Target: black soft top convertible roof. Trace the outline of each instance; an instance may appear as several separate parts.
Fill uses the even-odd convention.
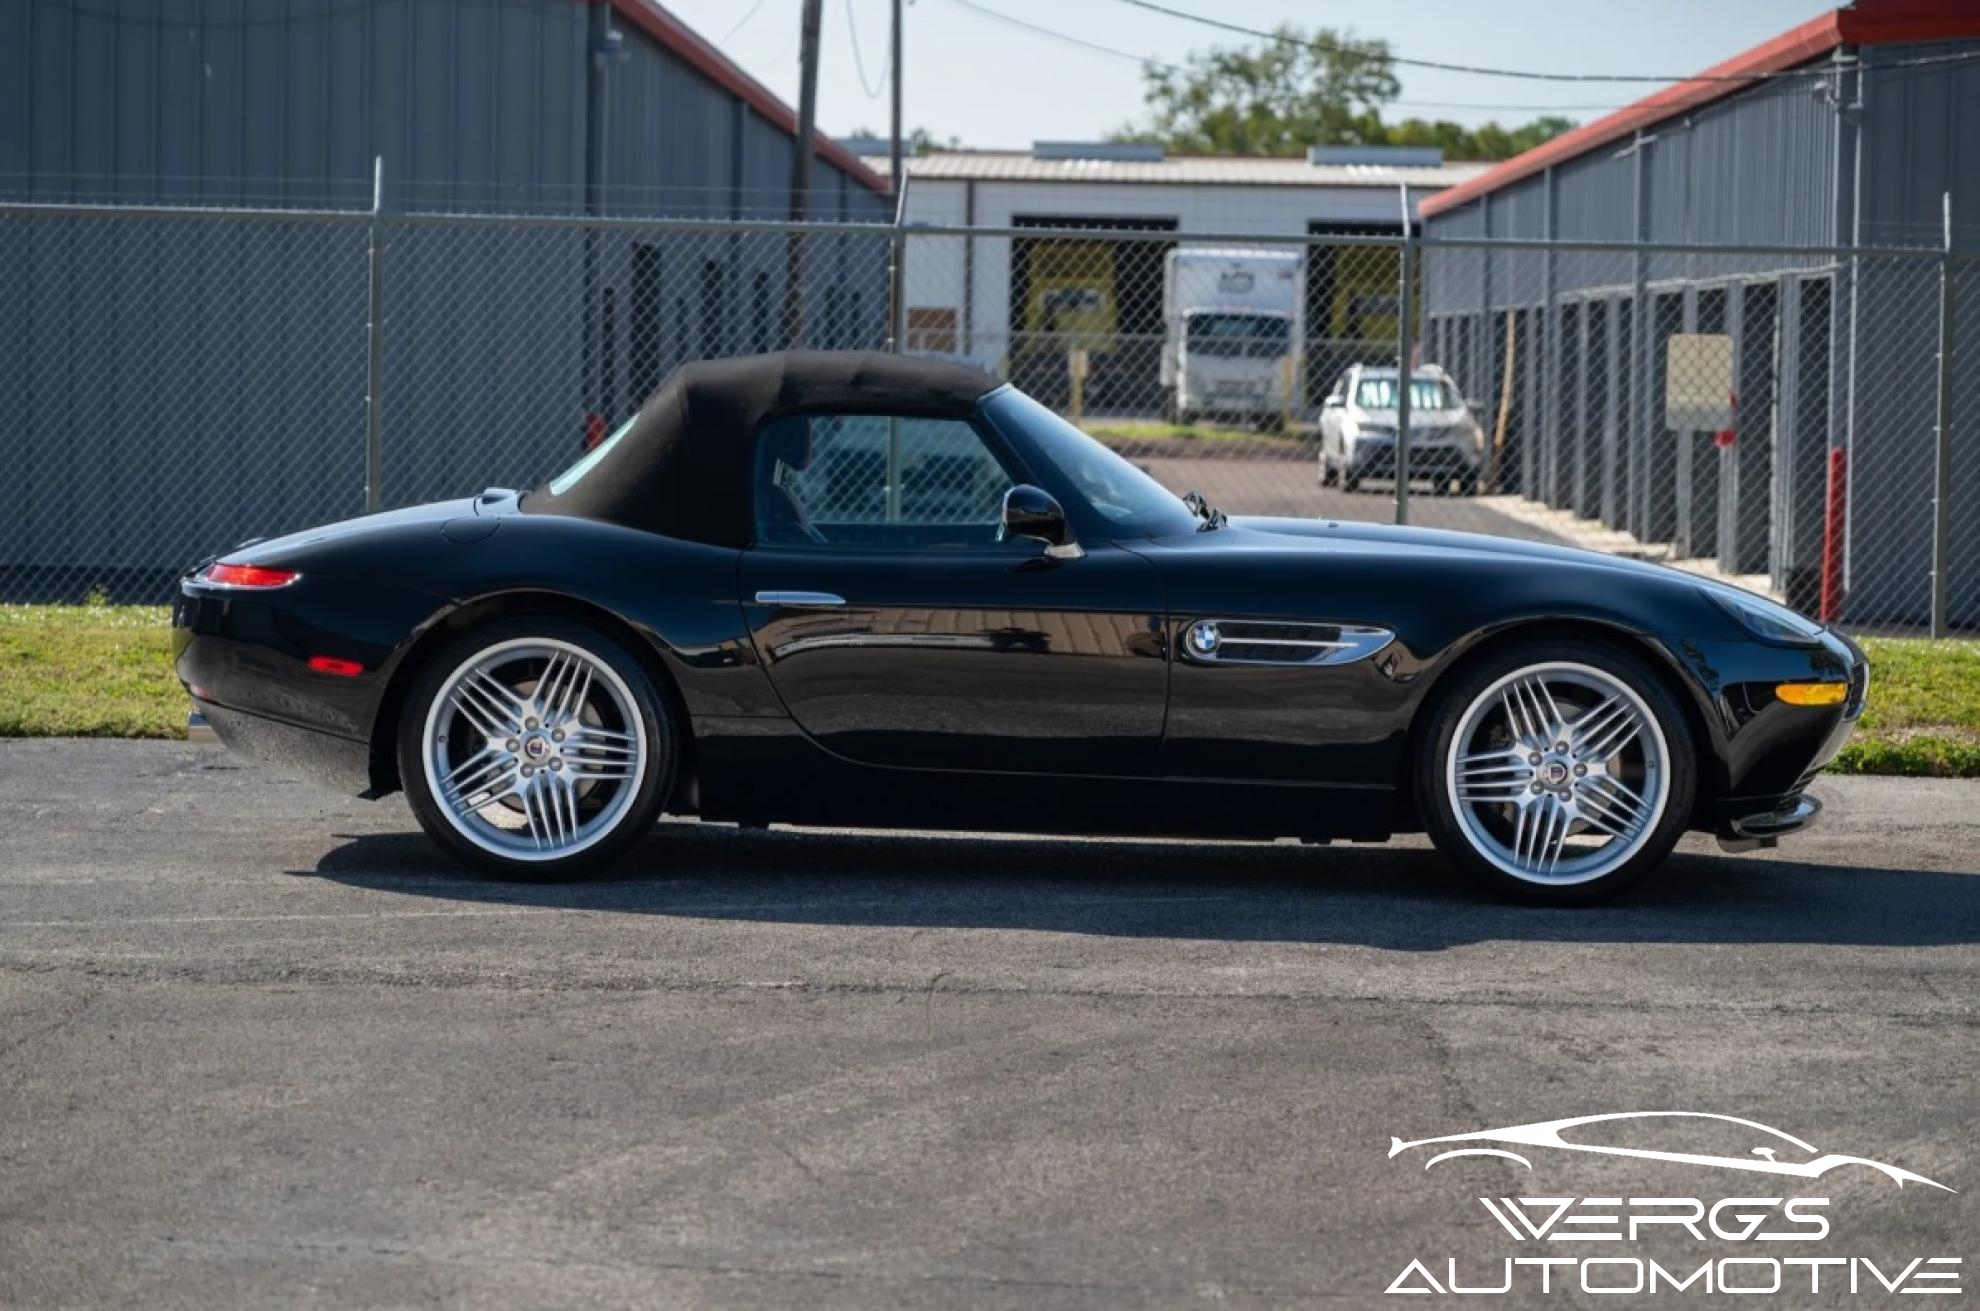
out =
[[[593,518],[694,541],[737,547],[748,545],[751,533],[751,481],[756,434],[766,422],[791,414],[824,412],[966,417],[983,396],[1003,385],[997,377],[965,365],[875,352],[791,351],[690,363],[679,367],[642,407],[628,431],[591,471],[562,496],[541,488],[525,498],[524,510]]]

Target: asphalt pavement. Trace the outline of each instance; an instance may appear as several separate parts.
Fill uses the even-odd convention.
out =
[[[1028,1307],[1370,1305],[1417,1260],[1439,1280],[1520,1281],[1500,1304],[1613,1305],[1578,1282],[1627,1282],[1630,1266],[1555,1267],[1551,1292],[1506,1258],[1630,1257],[1752,1282],[1785,1257],[1869,1258],[1885,1276],[1966,1270],[1917,1258],[1972,1258],[1980,1230],[1980,786],[1964,783],[1826,778],[1824,826],[1775,852],[1733,857],[1692,838],[1657,882],[1599,909],[1545,912],[1485,900],[1418,843],[1333,848],[743,830],[668,823],[610,878],[566,887],[491,882],[450,867],[419,837],[402,802],[350,801],[201,748],[172,744],[0,743],[0,1306],[638,1305]],[[1540,1147],[1425,1166],[1405,1141],[1624,1110],[1726,1115],[1930,1177],[1954,1193],[1850,1165],[1817,1179]],[[1820,1243],[1740,1241],[1671,1227],[1606,1245],[1517,1236],[1480,1198],[1579,1198],[1569,1223],[1652,1198],[1827,1198]],[[1729,1121],[1621,1123],[1638,1148],[1745,1158],[1782,1141]],[[1793,1266],[1777,1305],[1902,1304],[1847,1263],[1811,1298]],[[1692,1286],[1684,1305],[1752,1304]]]
[[[1396,519],[1393,481],[1370,481],[1357,493],[1319,485],[1315,459],[1284,460],[1146,457],[1134,460],[1165,486],[1180,493],[1192,489],[1200,491],[1213,504],[1235,514],[1393,523]],[[1410,501],[1410,522],[1417,526],[1487,534],[1559,545],[1575,543],[1522,517],[1506,513],[1501,498],[1436,494],[1426,482],[1414,484]]]

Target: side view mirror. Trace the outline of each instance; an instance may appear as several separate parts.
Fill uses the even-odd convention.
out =
[[[1323,400],[1323,408],[1330,409],[1338,409],[1344,406],[1344,398],[1338,395],[1330,395]]]
[[[1466,397],[1463,402],[1467,408],[1475,412],[1480,413],[1484,412],[1485,404],[1481,398],[1473,397]]]
[[[1011,488],[1005,495],[1002,506],[1001,529],[1005,539],[1030,539],[1044,542],[1047,557],[1058,559],[1079,558],[1084,552],[1073,539],[1062,507],[1049,493],[1033,485],[1021,484]]]

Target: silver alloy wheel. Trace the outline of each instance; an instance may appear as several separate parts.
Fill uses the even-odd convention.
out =
[[[474,654],[448,676],[433,699],[423,730],[422,753],[426,783],[438,808],[457,832],[484,850],[511,860],[538,862],[575,856],[616,829],[638,794],[650,760],[647,732],[630,688],[610,665],[574,643],[546,637],[506,640]]]
[[[1445,772],[1449,800],[1464,836],[1478,854],[1509,875],[1534,884],[1565,886],[1591,881],[1619,868],[1652,839],[1667,806],[1671,772],[1666,739],[1653,711],[1633,689],[1608,671],[1577,662],[1546,662],[1512,671],[1483,690],[1466,708],[1452,741]]]

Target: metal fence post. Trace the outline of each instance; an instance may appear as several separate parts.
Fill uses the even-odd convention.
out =
[[[1395,519],[1398,524],[1409,523],[1409,452],[1415,335],[1413,296],[1417,250],[1415,239],[1406,228],[1400,254],[1400,301],[1398,317],[1399,382],[1397,401],[1397,430],[1395,444]]]
[[[368,293],[366,394],[366,466],[365,505],[368,513],[382,509],[382,429],[384,250],[383,197],[383,161],[380,155],[374,159],[374,194],[368,233]]]
[[[1951,481],[1951,365],[1955,342],[1954,266],[1952,256],[1951,194],[1944,194],[1944,248],[1940,261],[1939,312],[1939,348],[1936,369],[1935,449],[1930,621],[1930,636],[1937,639],[1947,635],[1947,610]]]
[[[906,322],[907,312],[905,286],[907,242],[906,219],[907,176],[903,168],[896,171],[898,191],[893,225],[890,235],[888,349],[894,353],[903,353],[906,347]]]

